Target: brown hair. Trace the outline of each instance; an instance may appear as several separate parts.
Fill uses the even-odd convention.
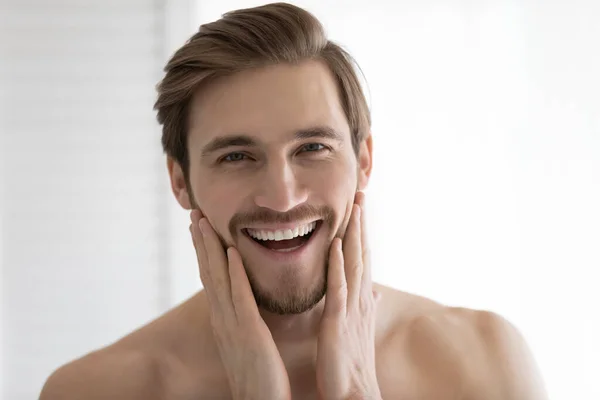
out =
[[[328,65],[337,81],[341,103],[349,124],[354,152],[358,153],[358,146],[369,133],[371,121],[370,112],[358,77],[354,68],[358,66],[352,57],[336,43],[328,40],[322,25],[317,18],[305,10],[287,3],[274,3],[258,7],[233,11],[223,15],[221,19],[204,25],[174,54],[165,67],[165,76],[157,86],[158,97],[154,107],[157,112],[157,119],[162,126],[162,145],[165,153],[181,165],[187,180],[189,171],[189,162],[187,143],[188,106],[193,95],[200,86],[215,78],[230,75],[243,70],[281,63],[297,63],[309,59],[322,60]]]

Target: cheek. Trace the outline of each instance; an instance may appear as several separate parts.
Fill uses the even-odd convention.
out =
[[[353,196],[357,186],[357,175],[356,166],[349,161],[345,162],[340,162],[330,168],[324,168],[319,171],[316,181],[318,184],[318,190],[322,193],[327,193],[328,199],[334,197],[338,201],[346,202],[348,196]]]
[[[349,162],[345,164],[340,163],[336,168],[324,169],[313,182],[311,187],[311,191],[323,200],[333,210],[335,219],[332,223],[331,230],[328,237],[343,237],[346,228],[350,217],[353,202],[357,187],[357,177],[356,166]]]
[[[240,207],[238,203],[241,197],[239,192],[232,192],[231,187],[223,184],[223,180],[211,182],[204,180],[199,180],[192,183],[197,204],[201,211],[208,219],[211,225],[220,237],[226,244],[231,245],[232,241],[229,225],[231,218]]]

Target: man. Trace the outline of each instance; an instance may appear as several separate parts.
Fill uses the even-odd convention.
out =
[[[446,307],[430,300],[372,283],[364,212],[365,192],[372,166],[372,142],[369,111],[350,56],[326,38],[320,23],[309,13],[291,5],[279,3],[225,14],[221,20],[205,25],[169,60],[156,103],[173,191],[179,204],[192,212],[190,229],[204,290],[151,323],[111,345],[61,367],[48,379],[40,398],[44,400],[96,399],[420,399],[535,400],[547,398],[534,362],[520,334],[503,318],[488,312]],[[385,268],[403,268],[390,259]]]

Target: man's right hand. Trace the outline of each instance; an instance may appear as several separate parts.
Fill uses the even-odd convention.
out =
[[[190,229],[197,256],[201,278],[209,304],[212,327],[223,365],[227,374],[233,399],[256,400],[270,399],[277,400],[291,400],[291,393],[289,380],[285,367],[270,331],[259,313],[239,252],[233,247],[228,248],[226,254],[216,233],[208,221],[199,210],[192,210],[191,215],[191,223]]]

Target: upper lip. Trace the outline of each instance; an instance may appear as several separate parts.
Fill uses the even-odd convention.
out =
[[[258,224],[250,226],[245,227],[242,229],[262,230],[271,231],[284,230],[288,229],[292,230],[297,227],[309,224],[313,222],[319,221],[317,218],[312,220],[304,221],[300,221],[284,224]]]

